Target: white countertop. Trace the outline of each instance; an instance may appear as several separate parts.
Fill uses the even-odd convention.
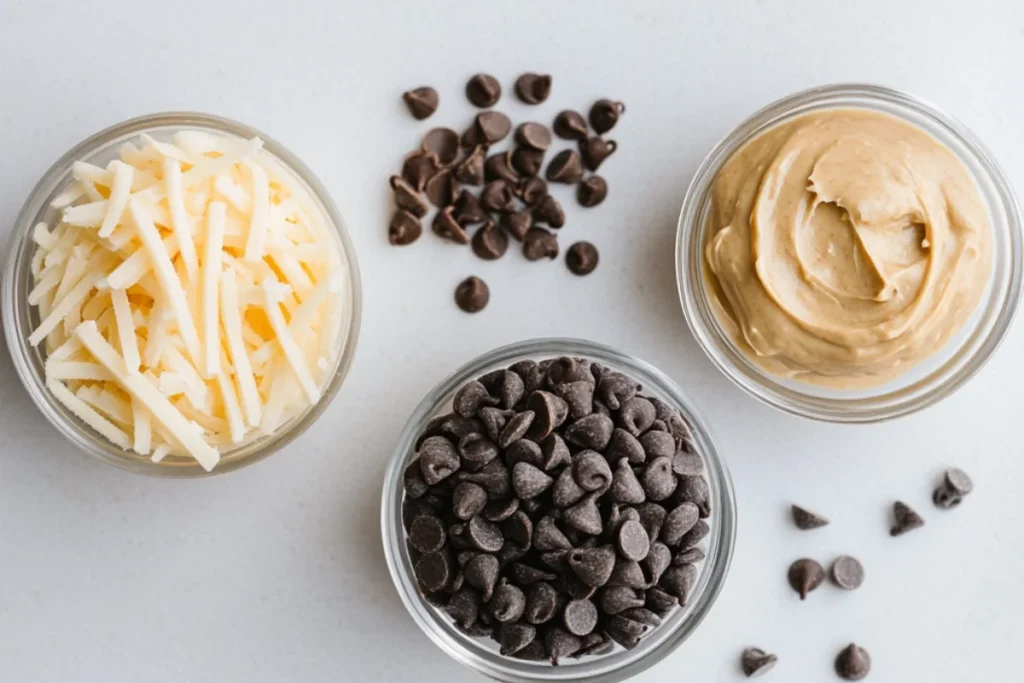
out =
[[[730,463],[739,498],[740,528],[733,569],[715,609],[691,640],[636,682],[739,681],[738,654],[748,644],[778,652],[781,662],[765,681],[831,681],[834,654],[851,639],[868,647],[875,664],[869,682],[1011,681],[1024,631],[1024,468],[1024,325],[1020,319],[991,363],[956,395],[923,413],[883,425],[847,427],[818,424],[782,415],[743,395],[711,366],[689,334],[678,305],[672,255],[678,209],[688,180],[710,145],[755,108],[797,89],[835,81],[873,81],[909,90],[946,108],[986,141],[1018,188],[1024,188],[1023,11],[1018,3],[867,0],[799,2],[377,2],[180,0],[166,3],[5,0],[0,11],[0,226],[2,243],[31,187],[52,162],[78,140],[125,118],[161,110],[191,109],[221,114],[263,129],[302,157],[330,189],[352,230],[366,290],[362,334],[350,378],[323,418],[285,452],[243,471],[203,481],[167,481],[134,476],[91,461],[72,449],[35,409],[4,353],[0,358],[0,679],[13,682],[402,681],[469,683],[480,679],[438,650],[406,615],[384,566],[378,520],[381,477],[401,426],[423,394],[454,367],[495,346],[532,336],[573,335],[613,344],[653,363],[675,378],[701,408]],[[387,178],[429,125],[412,122],[399,100],[402,90],[427,83],[438,87],[443,105],[429,124],[464,126],[472,113],[461,92],[467,76],[482,69],[501,78],[514,120],[532,113],[546,123],[562,107],[586,109],[597,96],[623,99],[629,110],[612,135],[621,147],[602,170],[611,187],[607,202],[584,214],[564,191],[569,217],[562,244],[589,238],[601,248],[601,266],[586,279],[572,277],[561,263],[528,265],[517,252],[488,264],[427,234],[412,248],[389,247]],[[827,561],[844,551],[866,563],[866,585],[853,594],[823,587],[802,604],[784,583],[789,562],[806,554]],[[940,514],[928,499],[935,476],[951,463],[973,475],[977,490],[958,510]],[[532,111],[512,100],[511,83],[524,69],[553,73],[554,91],[547,105]],[[453,285],[472,272],[489,280],[492,303],[478,316],[463,315],[451,303]],[[889,504],[898,497],[912,504],[929,520],[925,528],[895,540],[887,535]],[[794,531],[786,517],[788,502],[800,502],[833,518],[831,527],[809,535]]]

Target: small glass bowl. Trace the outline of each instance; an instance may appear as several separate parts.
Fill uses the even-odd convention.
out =
[[[498,348],[466,364],[428,393],[405,425],[385,476],[382,500],[382,534],[387,563],[398,593],[413,619],[435,644],[457,661],[493,679],[517,683],[540,681],[585,681],[605,683],[626,680],[658,662],[684,642],[708,614],[724,584],[732,558],[736,531],[736,504],[729,472],[708,430],[688,398],[672,380],[647,363],[609,347],[578,339],[535,339]],[[556,668],[545,662],[523,661],[501,656],[492,640],[467,636],[457,629],[446,614],[426,601],[418,590],[402,522],[403,472],[415,456],[415,441],[432,417],[450,411],[452,398],[463,383],[485,373],[527,359],[539,360],[566,355],[592,360],[636,379],[643,387],[645,395],[656,397],[681,410],[692,428],[695,446],[705,459],[713,510],[708,520],[711,530],[707,538],[707,553],[693,596],[685,608],[675,610],[631,651],[619,648],[606,655],[564,660]]]
[[[132,472],[163,477],[200,477],[233,471],[271,455],[299,436],[321,415],[338,391],[351,365],[359,334],[361,311],[361,287],[358,267],[348,231],[329,194],[312,172],[292,153],[261,132],[237,122],[206,114],[187,112],[170,112],[150,115],[128,120],[93,135],[64,154],[44,175],[32,191],[18,217],[11,238],[3,280],[2,316],[8,347],[21,380],[41,412],[70,442],[97,459]],[[121,144],[135,141],[142,132],[164,142],[180,130],[196,130],[244,140],[259,136],[264,142],[263,148],[314,201],[326,225],[332,226],[341,258],[348,272],[343,284],[344,310],[338,350],[319,401],[280,426],[273,434],[256,437],[222,453],[219,464],[209,473],[188,456],[167,455],[159,464],[142,455],[120,449],[100,436],[53,397],[45,387],[44,373],[45,349],[28,345],[27,338],[40,321],[38,310],[26,301],[33,284],[31,261],[36,246],[31,237],[33,227],[41,221],[51,222],[57,213],[49,202],[70,183],[72,163],[81,159],[103,167],[117,156]]]
[[[984,145],[964,126],[934,106],[908,93],[873,85],[839,84],[806,90],[776,101],[750,116],[715,145],[699,167],[686,193],[678,224],[676,251],[677,284],[685,317],[698,342],[715,365],[745,392],[785,412],[823,421],[857,423],[882,421],[915,412],[948,396],[975,374],[993,354],[1008,330],[1019,304],[1022,279],[1022,214],[1006,177]],[[712,184],[720,168],[742,145],[774,126],[804,114],[824,109],[865,109],[891,115],[921,128],[950,149],[972,174],[993,226],[993,270],[979,305],[962,329],[939,351],[888,383],[864,389],[832,389],[774,375],[755,364],[737,344],[717,316],[705,274],[704,249],[708,235]]]

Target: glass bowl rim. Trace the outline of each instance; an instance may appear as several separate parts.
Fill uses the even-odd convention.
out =
[[[44,173],[29,193],[15,221],[8,242],[8,252],[0,290],[3,325],[9,353],[21,382],[41,413],[67,440],[83,452],[103,462],[133,473],[163,478],[205,478],[238,470],[262,460],[279,451],[297,438],[315,422],[336,396],[352,365],[361,327],[362,305],[361,278],[357,258],[347,225],[326,188],[310,168],[285,146],[256,128],[225,117],[194,111],[166,111],[134,117],[107,127],[85,138],[59,157]],[[80,422],[66,417],[66,409],[59,405],[33,373],[32,350],[21,336],[18,321],[32,312],[29,303],[15,299],[15,293],[30,264],[32,252],[31,233],[36,217],[46,210],[45,202],[51,194],[65,184],[73,162],[109,147],[120,139],[166,128],[187,129],[191,127],[209,130],[247,139],[258,137],[264,142],[263,149],[304,185],[339,240],[348,270],[348,303],[351,307],[347,328],[348,332],[337,355],[334,368],[318,402],[279,427],[273,434],[247,442],[224,453],[248,448],[252,451],[237,459],[222,463],[208,473],[197,463],[171,466],[131,457]]]

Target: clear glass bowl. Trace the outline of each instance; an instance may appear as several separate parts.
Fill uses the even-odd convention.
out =
[[[411,616],[436,645],[459,662],[496,680],[520,683],[539,681],[576,681],[609,682],[625,680],[655,664],[681,645],[706,617],[723,586],[732,559],[736,530],[736,505],[730,475],[707,428],[682,390],[665,375],[643,361],[611,348],[579,339],[536,339],[502,347],[473,360],[442,381],[420,403],[405,426],[385,476],[382,500],[382,533],[388,567],[399,594]],[[565,355],[589,359],[631,376],[642,384],[645,395],[657,397],[680,409],[692,427],[695,445],[704,458],[712,500],[707,555],[692,598],[686,607],[671,612],[662,625],[645,636],[634,650],[618,649],[606,655],[565,660],[556,668],[545,662],[522,661],[501,656],[491,639],[470,637],[460,632],[443,612],[426,601],[418,591],[402,523],[403,471],[415,456],[415,441],[431,418],[450,411],[452,398],[461,384],[484,373],[526,359],[538,360]]]
[[[787,412],[819,420],[850,423],[882,421],[915,412],[948,396],[978,371],[1001,343],[1017,310],[1021,292],[1022,264],[1021,212],[1008,182],[992,155],[967,128],[932,105],[904,92],[872,85],[838,84],[802,91],[773,103],[750,116],[715,145],[698,169],[685,196],[678,225],[676,252],[677,283],[684,314],[694,335],[713,363],[744,391],[770,405]],[[752,361],[737,345],[714,311],[705,274],[704,247],[707,239],[712,183],[722,165],[745,143],[773,126],[807,113],[834,108],[858,108],[890,114],[922,128],[950,149],[972,174],[993,226],[994,253],[992,274],[979,305],[964,327],[941,350],[895,379],[877,387],[842,390],[820,387],[770,374]]]
[[[168,477],[197,477],[226,473],[265,458],[294,440],[322,414],[341,386],[351,364],[358,339],[361,311],[361,287],[358,267],[348,231],[329,194],[312,172],[292,153],[261,132],[240,123],[210,115],[186,112],[156,114],[129,120],[99,132],[68,151],[44,175],[29,196],[18,217],[11,235],[2,292],[2,318],[9,350],[21,380],[41,412],[71,443],[98,459],[131,472]],[[256,437],[222,453],[218,466],[210,473],[189,457],[168,455],[160,462],[114,446],[71,413],[46,390],[44,379],[45,349],[28,345],[27,338],[39,322],[38,310],[28,304],[27,295],[32,288],[31,259],[35,249],[30,233],[37,222],[53,219],[56,214],[49,203],[70,181],[72,163],[81,159],[103,167],[117,156],[119,147],[145,133],[165,142],[175,133],[185,129],[203,131],[240,139],[262,138],[265,152],[272,156],[314,200],[326,224],[335,228],[337,246],[348,271],[342,293],[346,300],[339,348],[320,400],[279,427],[273,434]]]

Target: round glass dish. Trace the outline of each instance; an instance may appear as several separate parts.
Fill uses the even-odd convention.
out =
[[[44,175],[29,196],[18,217],[10,239],[2,293],[2,316],[8,347],[21,380],[41,412],[71,443],[98,459],[131,472],[168,477],[197,477],[226,473],[265,458],[294,440],[318,418],[339,390],[351,364],[358,339],[361,311],[361,287],[358,267],[348,231],[329,194],[316,177],[296,156],[261,132],[240,123],[207,114],[174,111],[131,119],[99,132],[68,151]],[[148,457],[122,450],[101,437],[55,399],[45,387],[44,374],[45,350],[28,345],[27,338],[40,321],[38,311],[26,299],[32,287],[31,259],[36,247],[30,236],[35,223],[55,217],[49,202],[70,183],[72,163],[81,159],[103,167],[117,156],[119,147],[145,133],[164,142],[180,130],[197,130],[245,140],[259,136],[264,142],[264,150],[310,195],[336,239],[341,259],[347,269],[342,294],[345,304],[338,348],[319,402],[282,424],[273,434],[256,437],[222,453],[220,463],[209,473],[189,457],[169,455],[157,464]]]
[[[678,225],[676,249],[677,282],[684,314],[695,337],[714,364],[744,391],[768,404],[789,413],[825,421],[854,423],[881,421],[915,412],[944,398],[961,386],[982,367],[1003,340],[1016,312],[1021,292],[1022,264],[1021,210],[1001,169],[983,144],[964,126],[932,105],[904,92],[873,85],[839,84],[802,91],[773,103],[750,116],[715,145],[700,166],[686,193]],[[986,206],[993,228],[993,270],[979,305],[962,329],[938,352],[886,384],[865,389],[835,389],[821,387],[773,375],[755,364],[737,345],[716,315],[706,279],[704,249],[707,238],[712,184],[720,168],[736,150],[771,127],[807,113],[836,108],[869,110],[892,115],[922,129],[951,150],[969,171]]]
[[[382,535],[388,567],[399,594],[411,616],[436,645],[459,662],[493,679],[511,682],[558,681],[614,682],[628,679],[663,659],[689,637],[709,612],[723,586],[732,559],[736,530],[736,505],[730,475],[707,428],[682,390],[660,371],[638,359],[608,347],[579,339],[536,339],[502,347],[473,360],[442,381],[420,403],[405,426],[385,476],[382,500]],[[565,355],[590,359],[635,378],[643,386],[645,395],[655,396],[680,409],[692,427],[695,446],[704,457],[712,499],[707,554],[692,598],[685,608],[675,610],[631,651],[618,648],[607,655],[564,660],[557,668],[543,662],[522,661],[501,656],[492,640],[467,636],[457,629],[446,614],[426,601],[418,591],[402,522],[403,471],[415,456],[415,441],[430,419],[451,409],[451,400],[461,384],[484,373],[526,359],[538,360]]]

